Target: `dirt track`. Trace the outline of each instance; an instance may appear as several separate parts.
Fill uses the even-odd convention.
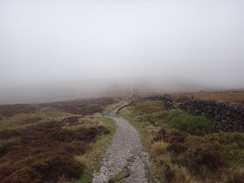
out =
[[[140,140],[138,131],[125,119],[116,115],[118,110],[126,104],[125,102],[121,107],[117,109],[112,112],[107,116],[115,120],[118,127],[116,133],[114,137],[111,145],[108,149],[106,153],[104,158],[101,163],[101,167],[100,171],[93,174],[93,183],[105,183],[109,181],[109,179],[113,177],[124,168],[126,169],[126,175],[121,178],[119,182],[138,183],[143,183],[152,182],[149,177],[147,168],[148,160],[148,154],[142,151],[143,147]]]

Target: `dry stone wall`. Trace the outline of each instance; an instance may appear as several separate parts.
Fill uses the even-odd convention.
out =
[[[214,127],[216,132],[244,132],[244,105],[237,104],[229,102],[218,101],[204,100],[200,100],[194,99],[196,100],[190,100],[180,105],[179,108],[184,110],[193,115],[201,115],[206,117],[210,120],[212,121]]]

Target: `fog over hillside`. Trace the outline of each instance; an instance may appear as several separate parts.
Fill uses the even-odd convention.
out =
[[[244,0],[209,0],[163,1],[155,0],[149,1],[93,0],[89,1],[39,0],[34,1],[26,0],[0,0],[0,104],[10,103],[41,102],[99,96],[111,95],[128,95],[131,87],[140,92],[162,92],[196,90],[225,89],[233,89],[244,88],[244,51]]]

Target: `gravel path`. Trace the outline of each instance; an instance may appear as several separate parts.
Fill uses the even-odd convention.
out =
[[[93,174],[93,183],[105,183],[109,181],[109,179],[113,177],[124,168],[126,167],[126,177],[121,178],[119,182],[138,183],[145,183],[152,182],[149,177],[147,168],[148,160],[148,154],[142,151],[143,147],[140,140],[138,131],[126,120],[124,118],[116,116],[118,110],[126,104],[125,102],[121,107],[117,109],[112,112],[107,116],[115,120],[118,127],[116,133],[114,137],[111,145],[108,149],[103,160],[102,159],[101,166],[102,164],[100,171]]]

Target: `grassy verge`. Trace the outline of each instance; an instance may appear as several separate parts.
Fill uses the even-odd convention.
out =
[[[212,133],[211,123],[205,118],[197,116],[192,116],[180,110],[165,110],[164,105],[157,101],[137,101],[130,104],[130,106],[123,108],[119,114],[128,120],[137,128],[140,133],[142,141],[147,151],[151,154],[152,160],[150,169],[153,177],[161,182],[181,182],[185,183],[192,182],[200,183],[204,182],[208,183],[215,182],[224,182],[228,183],[241,182],[244,178],[244,134],[238,133]]]

